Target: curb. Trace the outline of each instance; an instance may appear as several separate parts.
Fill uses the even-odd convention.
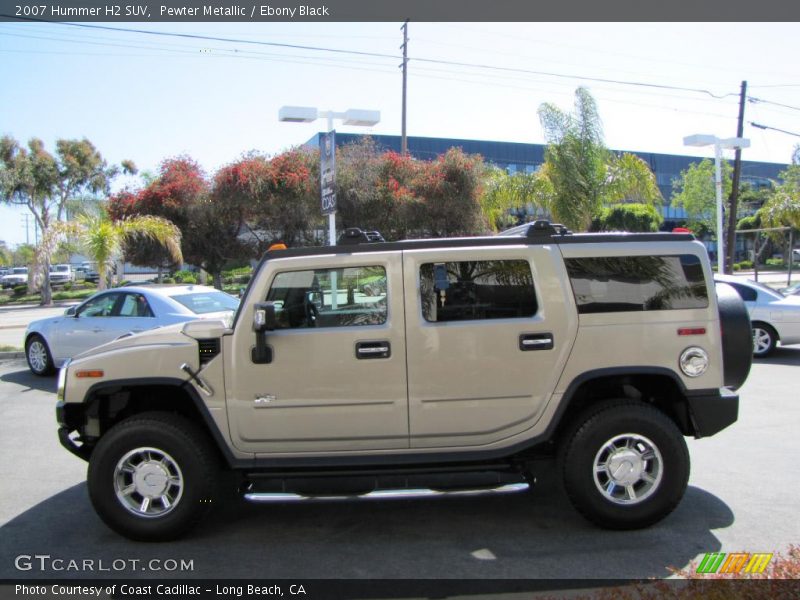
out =
[[[7,359],[16,359],[25,357],[25,353],[22,351],[5,351],[0,353],[0,360]]]

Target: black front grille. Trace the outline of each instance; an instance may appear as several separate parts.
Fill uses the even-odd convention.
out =
[[[212,339],[202,339],[198,340],[199,348],[199,363],[202,365],[207,363],[220,353],[220,340],[216,338]]]

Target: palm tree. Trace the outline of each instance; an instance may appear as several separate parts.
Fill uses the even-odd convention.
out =
[[[78,239],[80,245],[87,256],[96,262],[99,278],[98,289],[106,289],[106,271],[108,262],[123,252],[126,245],[136,236],[146,237],[164,246],[174,261],[179,263],[183,261],[180,245],[181,235],[180,230],[171,222],[163,218],[149,215],[133,217],[112,221],[105,215],[98,216],[80,216],[75,223],[76,227],[72,228]]]

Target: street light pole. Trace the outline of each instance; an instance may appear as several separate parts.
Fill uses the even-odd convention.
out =
[[[718,273],[722,275],[725,271],[724,235],[722,191],[722,184],[721,165],[723,148],[747,148],[750,144],[749,139],[738,137],[733,138],[721,139],[713,135],[697,134],[683,138],[684,145],[697,147],[714,146],[715,154],[715,180],[716,214],[717,260]]]
[[[724,248],[724,225],[722,195],[722,183],[721,170],[722,150],[718,139],[714,144],[715,152],[715,182],[716,204],[716,219],[717,241],[717,265],[718,267],[717,274],[724,274],[724,260],[725,255]]]
[[[329,111],[320,111],[314,107],[284,106],[279,109],[279,121],[286,122],[309,123],[321,118],[327,118],[327,133],[333,132],[333,119],[339,119],[343,121],[343,125],[360,126],[372,126],[380,122],[380,111],[357,109],[349,109],[343,112]],[[336,208],[328,213],[328,234],[329,246],[336,245]]]

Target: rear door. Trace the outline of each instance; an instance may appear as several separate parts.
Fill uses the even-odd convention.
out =
[[[412,448],[482,446],[506,440],[535,426],[543,414],[575,337],[575,319],[567,316],[565,277],[555,274],[563,265],[553,256],[559,251],[541,247],[493,247],[404,251],[405,283],[407,294],[406,326],[408,350],[409,417]]]

